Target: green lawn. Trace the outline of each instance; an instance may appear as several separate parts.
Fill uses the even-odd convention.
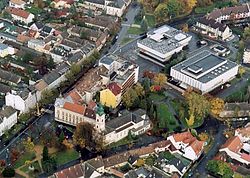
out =
[[[20,167],[26,163],[24,162],[29,160],[30,161],[34,159],[35,159],[36,155],[35,157],[35,152],[26,152],[20,156],[15,163],[14,166],[15,169]]]
[[[63,152],[57,152],[51,155],[54,157],[55,157],[56,161],[57,161],[57,165],[59,166],[71,161],[76,159],[79,158],[79,153],[73,149],[69,149],[71,150],[61,151]]]
[[[195,13],[199,14],[202,13],[208,13],[212,11],[213,9],[217,8],[221,8],[229,6],[231,6],[234,4],[229,0],[227,1],[218,1],[213,3],[212,5],[204,7],[196,7],[195,9]]]
[[[151,27],[149,28],[155,27],[156,22],[155,17],[154,15],[150,14],[146,14],[145,17],[149,27]]]
[[[132,40],[134,39],[126,37],[122,39],[121,44],[122,45],[123,45],[131,41]]]
[[[149,96],[150,100],[154,101],[152,102],[157,102],[161,101],[166,98],[166,96],[162,94],[155,93],[151,93]]]
[[[167,105],[162,103],[157,106],[157,112],[159,113],[157,113],[159,124],[159,128],[167,128],[169,132],[171,132],[175,130],[179,125],[179,124],[176,120],[172,113],[169,112]]]
[[[130,138],[126,137],[122,139],[117,142],[113,143],[112,142],[109,146],[108,144],[108,148],[112,148],[117,147],[124,145],[127,145],[132,143],[136,141],[137,140],[128,139]]]
[[[36,162],[32,163],[32,165],[34,168],[34,171],[29,171],[31,170],[29,170],[29,165],[25,166],[22,168],[20,170],[25,173],[29,174],[30,177],[34,177],[35,175],[35,173],[34,172],[36,169],[36,174],[42,173],[40,172],[42,171],[40,166],[37,160]]]
[[[27,11],[35,15],[41,14],[43,11],[43,10],[37,7],[33,6],[30,8],[26,8],[26,12]]]
[[[138,35],[144,32],[139,28],[135,27],[130,27],[127,32],[129,34],[133,34]]]

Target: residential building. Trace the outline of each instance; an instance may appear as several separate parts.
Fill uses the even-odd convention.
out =
[[[17,111],[13,108],[9,106],[4,106],[0,111],[0,135],[1,137],[4,133],[4,132],[8,130],[12,127],[17,123]]]
[[[197,140],[189,131],[186,131],[186,132],[174,134],[168,137],[167,140],[168,140],[172,143],[171,144],[169,148],[170,152],[174,153],[175,152],[179,153],[179,154],[188,159],[194,162],[195,161],[200,157],[203,151],[204,145],[204,143],[206,142]]]
[[[30,39],[28,42],[28,47],[35,50],[40,52],[44,52],[45,42],[43,40],[37,39]]]
[[[228,157],[229,157],[235,161],[249,166],[250,164],[250,144],[246,142],[241,141],[240,137],[238,136],[234,136],[230,138],[226,141],[226,142],[220,149],[219,151],[222,152],[226,153]]]
[[[106,69],[107,67],[108,73],[109,77],[110,75],[110,80],[117,83],[121,86],[122,90],[122,94],[124,93],[135,84],[138,82],[139,72],[139,67],[138,65],[134,63],[124,59],[116,55],[109,55],[102,58],[101,58],[99,62],[99,66],[105,66]]]
[[[74,2],[74,0],[53,0],[52,3],[54,8],[61,9],[66,8],[70,8],[71,6]]]
[[[17,8],[10,7],[6,8],[6,11],[11,14],[11,15],[13,19],[13,20],[18,21],[20,21],[26,24],[28,24],[32,22],[35,16],[33,14],[26,11],[18,8]]]
[[[245,47],[243,57],[243,63],[248,64],[250,63],[250,40],[247,40],[245,43]]]
[[[121,98],[122,91],[121,86],[118,86],[120,85],[114,82],[109,84],[108,84],[107,88],[103,90],[100,91],[100,103],[105,106],[113,108],[115,108],[120,104],[121,100],[122,96]]]
[[[89,8],[93,9],[97,8],[101,9],[108,15],[116,16],[121,17],[123,14],[126,8],[131,2],[131,0],[115,0],[111,1],[107,0],[86,0],[88,1],[84,1],[84,3],[88,9]]]
[[[144,58],[149,60],[162,66],[166,66],[163,64],[168,61],[172,56],[174,54],[178,53],[183,50],[184,47],[187,46],[192,37],[188,34],[169,26],[165,25],[153,30],[152,30],[147,33],[147,37],[143,39],[137,41],[137,45],[140,51],[139,55]]]
[[[171,77],[176,80],[181,82],[181,87],[186,88],[191,87],[199,91],[203,94],[209,92],[232,79],[237,75],[239,65],[229,60],[219,57],[213,54],[208,51],[203,51],[198,53],[183,61],[172,67],[170,73]]]
[[[232,32],[230,28],[225,24],[219,22],[215,20],[208,17],[203,17],[199,19],[194,27],[195,30],[200,33],[206,35],[211,38],[218,39],[225,41],[226,40],[232,36]]]
[[[111,16],[107,16],[101,15],[100,16],[90,17],[84,17],[83,22],[84,20],[85,25],[88,27],[99,29],[105,32],[107,31],[111,31],[117,27],[118,23],[117,25],[118,19],[116,18]]]
[[[250,123],[247,123],[249,124],[245,124],[247,125],[241,128],[236,129],[235,132],[235,136],[238,136],[242,142],[248,142],[250,139]]]
[[[29,110],[30,109],[35,107],[37,102],[38,102],[36,94],[36,91],[34,87],[30,86],[30,87],[22,89],[21,91],[16,91],[12,90],[12,91],[6,94],[5,99],[5,104],[14,108],[22,113],[28,112]]]
[[[8,55],[13,55],[15,53],[15,49],[9,46],[2,43],[0,43],[0,57],[6,57]]]
[[[9,85],[10,86],[14,86],[19,85],[17,84],[21,82],[21,77],[11,72],[4,70],[0,68],[0,80],[1,82]]]
[[[10,0],[9,3],[9,7],[17,8],[24,9],[26,4],[27,3],[22,0]]]
[[[42,23],[36,22],[34,23],[30,26],[30,30],[31,29],[35,31],[41,31],[43,29],[44,25]]]
[[[250,104],[247,102],[244,102],[240,103],[225,103],[223,111],[220,112],[219,116],[223,118],[232,118],[245,117],[249,117],[250,115]]]

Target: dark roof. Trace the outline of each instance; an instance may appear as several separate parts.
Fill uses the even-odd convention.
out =
[[[95,119],[96,118],[96,114],[94,110],[87,108],[86,109],[84,115],[85,116],[89,118]]]
[[[105,4],[105,0],[86,0],[86,2],[92,2],[90,3],[100,4],[104,5]]]
[[[11,91],[11,87],[7,85],[5,85],[1,83],[0,84],[0,93],[4,93],[5,94]]]
[[[164,174],[159,171],[158,171],[155,169],[153,169],[148,175],[146,178],[169,178],[169,176],[164,175]]]
[[[220,23],[211,18],[203,17],[199,19],[198,22],[207,26],[209,26],[215,29],[217,29],[217,27],[220,31],[224,32],[227,27],[227,25]]]
[[[66,63],[65,62],[61,63],[61,64],[57,66],[57,68],[53,70],[48,74],[46,74],[43,78],[43,79],[48,85],[55,81],[56,80],[64,74],[70,69],[70,66]]]
[[[81,58],[82,60],[84,56],[82,52],[80,51],[79,51],[75,53],[67,59],[69,60],[67,61],[72,62],[77,62],[81,60]]]
[[[6,71],[2,69],[0,69],[0,78],[4,80],[9,81],[13,83],[17,83],[16,84],[20,82],[21,81],[21,77],[13,73]]]
[[[84,173],[84,177],[87,177],[85,178],[90,177],[91,177],[92,174],[96,171],[95,168],[86,162],[85,163],[84,162],[82,166]]]
[[[182,171],[185,167],[185,166],[182,161],[178,158],[175,157],[171,159],[168,163],[170,165],[174,165],[181,173]]]
[[[249,111],[250,109],[250,104],[247,102],[244,102],[240,103],[226,103],[224,107],[224,110],[229,111],[235,111],[236,107],[237,108],[241,111],[242,110]]]
[[[54,30],[52,28],[48,26],[44,26],[42,29],[42,31],[48,34],[52,32],[50,31]]]
[[[117,128],[123,127],[127,127],[125,126],[130,125],[134,123],[137,123],[143,120],[142,116],[147,113],[145,112],[147,111],[140,109],[137,110],[133,112],[130,112],[125,110],[120,117],[117,117],[111,120],[106,123],[107,131],[108,132],[110,132],[117,129],[117,131],[121,131],[121,130]]]
[[[34,25],[36,25],[36,26],[39,30],[43,28],[45,26],[43,24],[39,22],[35,22]]]
[[[96,169],[97,169],[104,166],[103,160],[101,156],[98,156],[98,157],[91,159],[85,162],[87,163]]]
[[[16,110],[10,106],[6,106],[1,109],[3,110],[0,110],[0,123],[2,123],[4,118],[6,118],[4,117],[8,118],[13,114],[17,111]]]

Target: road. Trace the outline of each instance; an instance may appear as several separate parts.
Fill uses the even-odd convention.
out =
[[[125,21],[122,22],[121,29],[118,34],[118,37],[116,43],[110,48],[109,52],[112,53],[118,48],[119,48],[122,41],[127,35],[127,32],[130,27],[134,22],[134,19],[138,12],[139,12],[140,8],[140,6],[134,6],[130,5],[128,9],[128,13],[127,11],[125,18],[127,19],[126,23]]]

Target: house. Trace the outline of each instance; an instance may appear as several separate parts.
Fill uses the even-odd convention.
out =
[[[21,81],[21,77],[15,74],[8,71],[6,71],[0,68],[0,80],[1,82],[9,85],[10,86],[17,86],[19,82],[20,83]]]
[[[71,6],[74,2],[74,0],[53,0],[51,4],[53,5],[53,7],[57,9],[70,8]]]
[[[219,116],[223,118],[231,118],[246,117],[250,116],[250,104],[247,102],[242,102],[240,103],[225,103],[223,111],[220,112]]]
[[[6,11],[12,16],[13,20],[22,22],[26,24],[26,25],[32,22],[35,17],[33,14],[21,9],[12,7],[8,7],[7,9],[6,7]]]
[[[28,112],[29,110],[30,109],[36,106],[36,104],[38,101],[36,94],[36,91],[34,87],[33,86],[29,86],[29,87],[23,89],[19,91],[15,91],[13,90],[10,92],[6,94],[5,99],[5,104],[14,108],[22,113]]]
[[[121,90],[122,92],[120,85],[114,82],[109,84],[108,84],[107,88],[103,90],[100,91],[100,103],[105,106],[113,108],[115,108],[120,104],[121,100],[121,93],[122,95]]]
[[[112,31],[113,28],[114,30],[117,25],[118,19],[111,16],[107,16],[101,15],[99,16],[95,16],[94,18],[92,17],[84,17],[84,19],[83,20],[86,26],[91,28],[95,28],[99,29],[103,31]]]
[[[28,47],[35,50],[40,52],[44,52],[45,42],[43,40],[37,39],[30,39],[28,42]]]
[[[226,141],[226,142],[220,149],[219,151],[222,152],[226,153],[228,157],[229,157],[235,161],[236,161],[245,165],[250,165],[250,144],[246,142],[244,144],[243,140],[242,142],[239,136],[234,136],[230,138]]]
[[[11,87],[7,85],[0,83],[0,96],[5,96],[7,93],[11,91]]]
[[[8,130],[12,127],[17,123],[17,111],[13,108],[10,106],[4,106],[0,111],[0,135],[1,137],[4,133],[4,132]]]
[[[205,35],[209,36],[211,38],[219,39],[224,41],[231,37],[232,36],[232,32],[230,28],[226,25],[216,21],[216,20],[213,19],[208,17],[202,17],[197,21],[195,26],[194,29],[198,32]]]
[[[25,8],[26,2],[22,0],[10,0],[9,3],[9,7],[17,8],[24,9]]]
[[[43,29],[44,25],[42,23],[36,22],[34,23],[30,26],[31,31],[32,30],[37,31],[41,31]]]
[[[7,55],[11,55],[15,54],[15,49],[5,44],[1,43],[0,44],[0,57],[6,57]]]
[[[248,123],[245,127],[239,128],[235,130],[235,136],[238,136],[242,142],[248,142],[250,139],[250,123]]]
[[[139,54],[140,56],[157,64],[165,67],[165,63],[173,56],[171,55],[178,53],[183,50],[184,47],[188,45],[190,40],[191,40],[192,36],[180,30],[179,30],[167,25],[164,25],[160,27],[149,31],[146,38],[138,40],[137,43],[140,52]]]
[[[6,40],[14,42],[18,41],[17,40],[17,36],[13,35],[11,35],[7,33],[0,32],[0,39],[2,40]]]
[[[245,47],[243,57],[243,63],[248,64],[250,63],[250,40],[246,40],[245,45]]]
[[[177,152],[178,153],[184,157],[192,161],[196,161],[199,158],[203,151],[204,143],[206,142],[197,140],[189,131],[186,131],[186,132],[174,134],[168,137],[167,140],[169,140],[171,143],[171,147],[175,148],[173,149],[172,149],[173,151],[170,150],[170,152]]]
[[[87,7],[88,8],[94,9],[97,8],[101,9],[108,15],[121,17],[123,14],[126,8],[131,2],[130,0],[126,1],[127,0],[115,0],[111,1],[105,0],[86,0],[88,1],[84,1],[84,3]]]

